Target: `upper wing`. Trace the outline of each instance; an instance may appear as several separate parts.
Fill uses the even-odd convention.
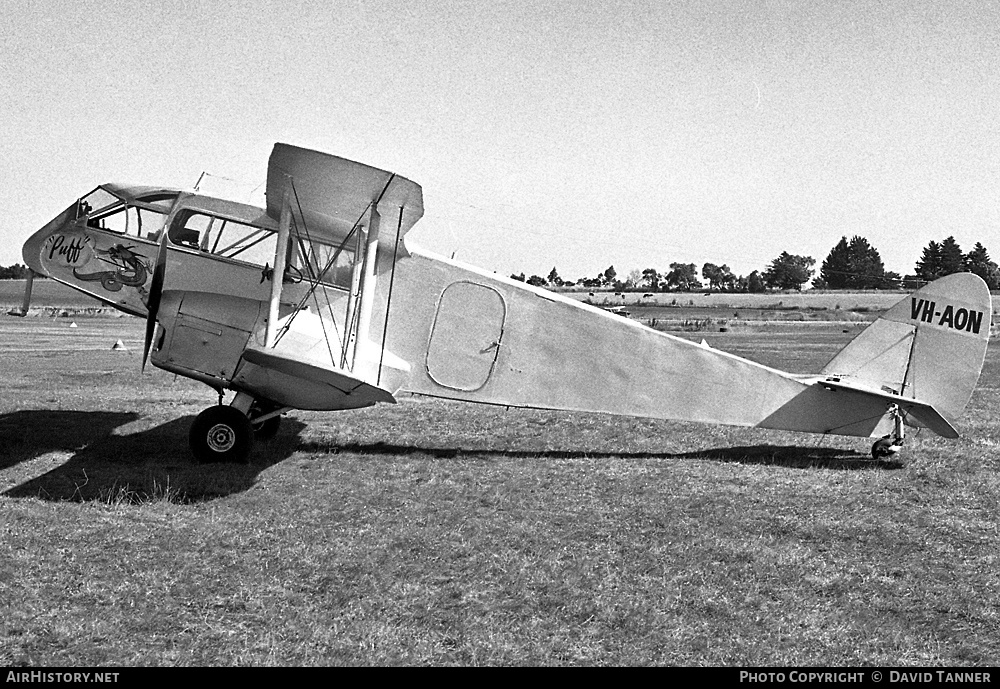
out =
[[[336,243],[343,242],[373,202],[377,202],[386,229],[391,228],[394,243],[397,225],[401,238],[423,215],[422,189],[420,185],[393,173],[332,155],[279,143],[274,146],[269,160],[267,179],[267,214],[276,219],[280,217],[284,189],[290,179],[293,193],[291,201],[295,217],[302,218],[311,238]]]

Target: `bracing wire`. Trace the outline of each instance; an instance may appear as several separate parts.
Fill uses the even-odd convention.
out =
[[[289,179],[302,223],[302,231],[310,248],[309,252],[302,252],[301,237],[296,231],[300,254],[303,254],[310,277],[309,282],[310,286],[299,300],[293,313],[276,337],[275,345],[290,327],[293,320],[311,296],[319,313],[323,313],[323,308],[320,304],[316,292],[317,287],[323,287],[328,310],[332,305],[321,278],[331,269],[358,228],[363,217],[363,213],[354,224],[351,230],[327,261],[326,265],[318,273],[313,270],[313,260],[316,256],[315,249],[315,244],[308,229],[300,199],[293,179]],[[331,359],[331,363],[336,364],[325,325],[321,315],[321,322]],[[342,350],[346,345],[346,333],[342,338],[334,319],[335,334],[342,343]],[[293,221],[298,231],[298,223],[293,215]]]
[[[332,310],[332,304],[322,279],[335,264],[353,237],[355,244],[355,255],[354,262],[365,259],[361,255],[362,250],[367,251],[367,247],[361,247],[361,235],[358,231],[366,214],[383,198],[395,178],[394,173],[386,183],[377,200],[368,203],[353,224],[351,230],[340,243],[319,272],[314,271],[313,262],[318,256],[315,250],[316,243],[311,236],[294,179],[289,178],[299,217],[302,222],[302,230],[299,234],[298,221],[293,214],[292,218],[296,231],[295,235],[299,252],[303,257],[307,268],[309,287],[297,303],[294,311],[276,335],[275,346],[289,330],[294,319],[311,296],[320,315],[320,322],[331,363],[338,367],[337,360],[333,352],[325,320],[321,315],[324,311],[317,294],[317,288],[322,287],[327,310]],[[345,367],[347,363],[346,359],[350,338],[348,334],[355,328],[360,316],[357,308],[351,309],[351,301],[360,301],[360,290],[358,294],[348,293],[348,309],[353,311],[350,322],[345,322],[345,332],[341,333],[334,318],[333,323],[334,333],[341,345],[341,356],[340,367]],[[302,234],[310,247],[309,251],[303,251]]]

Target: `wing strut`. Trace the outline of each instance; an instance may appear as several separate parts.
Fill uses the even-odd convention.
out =
[[[274,347],[276,339],[280,299],[286,265],[287,250],[290,228],[291,214],[290,195],[287,185],[283,193],[277,243],[275,251],[274,271],[272,275],[268,317],[265,333],[265,347],[270,349]]]
[[[383,324],[383,332],[378,370],[377,384],[381,384],[381,377],[382,367],[385,351],[386,340],[388,332],[389,314],[390,312],[398,250],[400,241],[401,229],[403,217],[403,207],[401,206],[399,210],[399,220],[398,220],[391,267],[390,279],[385,310],[385,318]]]
[[[30,305],[34,275],[34,271],[29,268],[26,283],[24,296],[20,313],[17,313],[13,310],[9,312],[11,315],[15,315],[23,317],[27,315]]]
[[[395,178],[392,174],[378,197],[370,202],[365,212],[368,216],[366,224],[363,212],[325,267],[318,275],[311,274],[311,287],[299,303],[299,309],[321,284],[319,277],[334,264],[342,249],[357,231],[357,240],[350,292],[345,317],[345,336],[341,347],[339,364],[330,350],[331,364],[347,371],[354,371],[358,363],[362,363],[367,373],[376,374],[381,362],[370,349],[371,345],[369,338],[376,295],[378,252],[381,219],[378,206]],[[292,197],[299,198],[293,178],[289,177],[282,197],[274,270],[277,275],[283,275],[286,262],[291,223],[295,221],[292,212]],[[265,333],[266,348],[274,348],[299,311],[293,312],[282,328],[277,329],[281,284],[276,277],[272,281],[269,315]],[[299,231],[308,234],[302,213],[303,228]],[[323,326],[328,348],[330,343]]]
[[[367,231],[362,233],[362,240],[366,244],[360,284],[360,300],[357,316],[357,326],[352,337],[350,357],[352,371],[358,360],[359,341],[362,349],[361,354],[363,360],[367,353],[363,351],[367,345],[375,294],[377,255],[380,225],[380,215],[377,209],[377,202],[373,202],[370,212],[370,219]]]

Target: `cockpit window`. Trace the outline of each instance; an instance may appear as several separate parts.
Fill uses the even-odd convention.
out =
[[[85,218],[86,226],[115,233],[156,240],[162,227],[166,216],[178,194],[160,193],[140,198],[133,204],[129,204],[101,187],[78,201],[77,215],[78,219]]]
[[[153,203],[146,207],[146,200],[140,200],[141,205],[127,204],[117,197],[110,194],[102,189],[98,190],[81,199],[77,207],[77,218],[84,218],[88,227],[131,236],[155,240],[159,237],[164,221],[176,194],[172,196],[168,203],[159,202]],[[105,203],[109,199],[115,200],[110,204]],[[103,202],[104,207],[96,207]]]
[[[171,225],[168,236],[172,243],[212,254],[262,266],[274,262],[276,243],[276,233],[272,230],[245,224],[234,220],[192,210],[179,213]]]
[[[103,213],[113,205],[125,204],[120,198],[99,187],[95,190],[78,201],[77,214],[77,218],[96,215]]]

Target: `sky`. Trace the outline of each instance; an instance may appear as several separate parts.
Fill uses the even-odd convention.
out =
[[[1000,260],[1000,3],[920,0],[685,0],[414,2],[156,0],[151,2],[38,0],[12,3],[0,16],[0,266],[20,262],[24,239],[80,196],[107,180],[191,188],[204,172],[217,187],[261,205],[268,156],[275,141],[308,147],[396,172],[423,185],[425,214],[409,236],[420,246],[501,273],[547,274],[554,266],[565,280],[596,276],[612,264],[620,275],[650,267],[665,271],[672,262],[727,264],[737,275],[763,269],[783,251],[823,260],[842,236],[862,235],[880,251],[887,269],[911,274],[924,246],[953,235],[966,252],[980,241]]]

